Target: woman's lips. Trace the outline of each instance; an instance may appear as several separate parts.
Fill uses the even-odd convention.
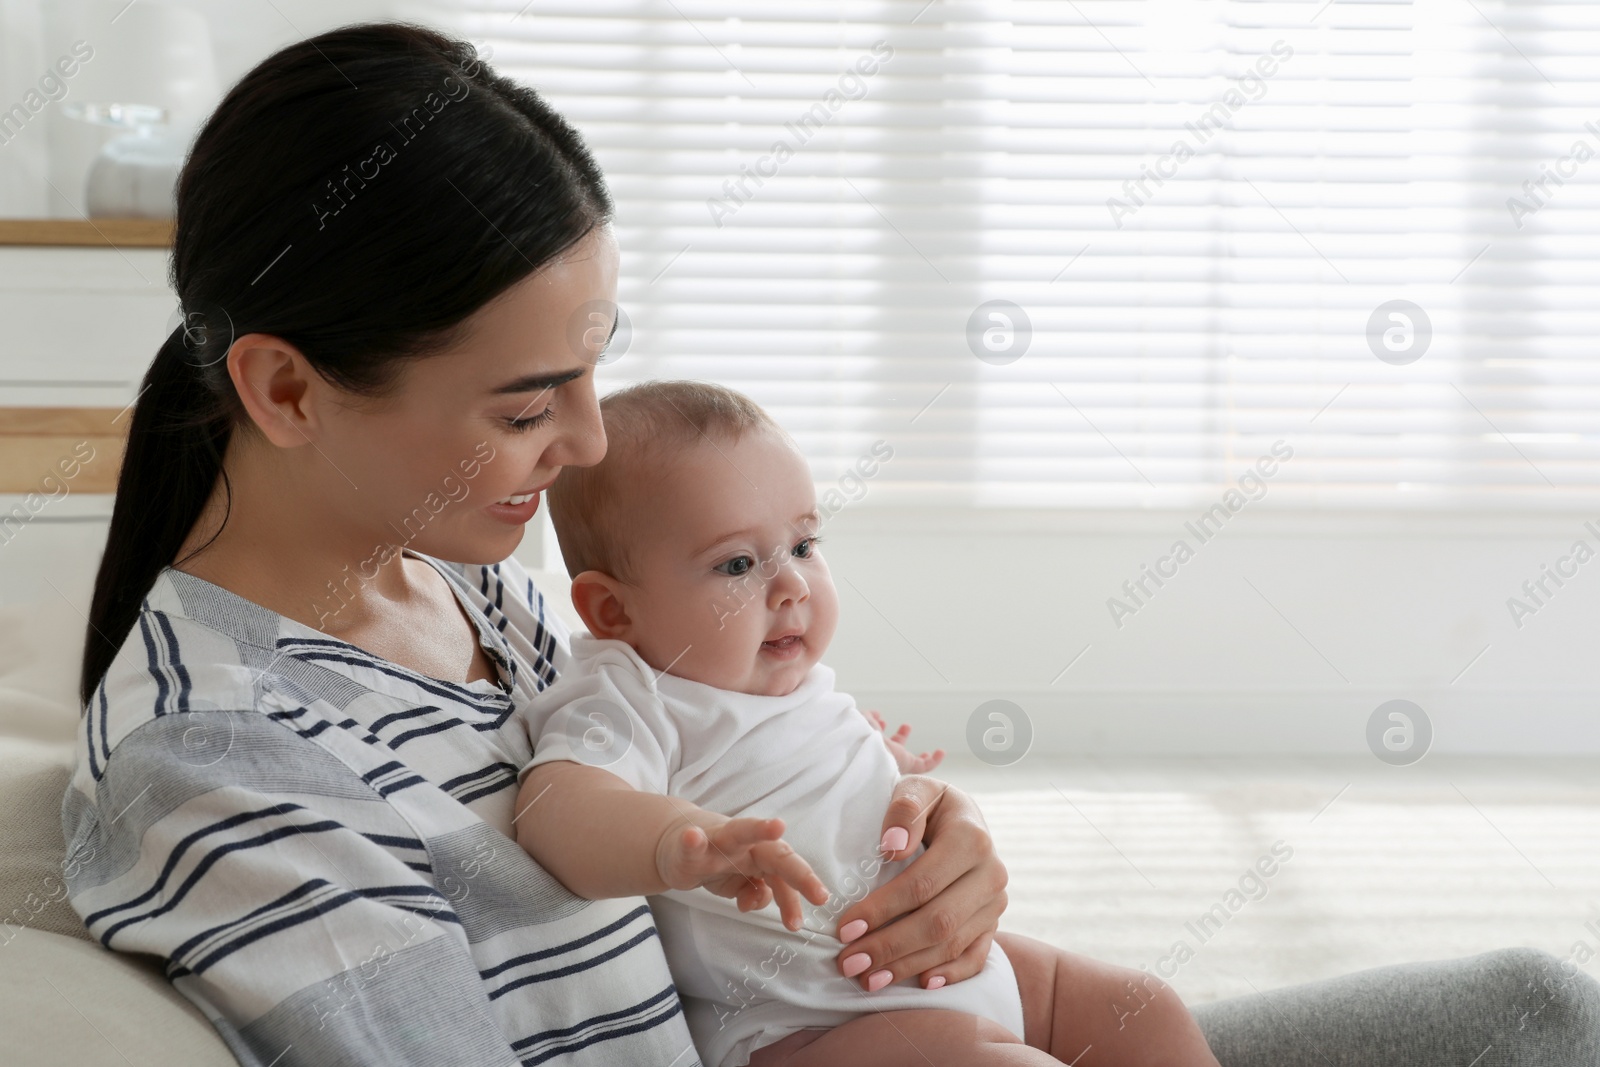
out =
[[[525,503],[515,505],[500,503],[493,503],[485,506],[484,510],[493,517],[505,522],[518,525],[525,524],[533,518],[539,506],[542,494],[534,493]]]
[[[502,500],[486,505],[484,510],[493,517],[512,524],[520,525],[529,522],[537,511],[544,491],[556,480],[552,478],[532,490],[511,494]],[[520,503],[506,503],[505,500],[527,497]]]

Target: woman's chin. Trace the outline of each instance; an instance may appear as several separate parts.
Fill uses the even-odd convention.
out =
[[[486,521],[469,536],[459,536],[433,541],[419,538],[406,546],[417,552],[443,560],[470,565],[490,565],[502,562],[514,553],[524,536],[525,526]]]

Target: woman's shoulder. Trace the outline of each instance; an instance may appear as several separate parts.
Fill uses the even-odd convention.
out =
[[[160,573],[83,712],[79,727],[80,767],[96,778],[123,739],[158,719],[195,724],[194,713],[256,710],[273,673],[278,634],[278,615],[235,596],[217,597],[215,586],[170,567]],[[192,732],[185,743],[193,743],[198,735]]]

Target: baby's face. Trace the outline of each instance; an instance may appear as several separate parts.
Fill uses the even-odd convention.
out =
[[[628,640],[653,668],[726,690],[773,696],[790,693],[825,652],[837,626],[837,593],[815,540],[818,521],[813,483],[805,461],[788,442],[773,433],[756,430],[734,442],[702,440],[673,459],[668,470],[638,489],[640,514],[648,517],[636,532],[632,560],[637,578],[627,595]]]

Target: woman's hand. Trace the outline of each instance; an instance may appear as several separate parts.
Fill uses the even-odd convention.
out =
[[[906,776],[899,781],[884,820],[883,855],[886,862],[911,856],[914,842],[921,840],[928,848],[895,877],[840,914],[837,935],[846,944],[837,957],[842,974],[856,979],[870,992],[914,974],[930,989],[970,977],[981,969],[1006,902],[1007,873],[995,850],[980,811],[970,797],[948,784],[921,776]]]

